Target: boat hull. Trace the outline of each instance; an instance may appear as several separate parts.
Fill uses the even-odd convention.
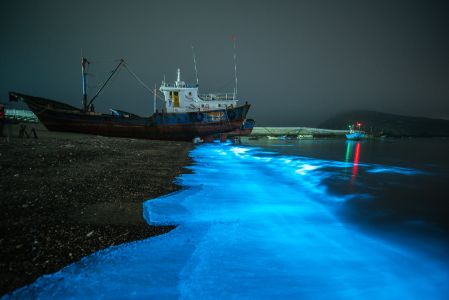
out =
[[[48,99],[10,92],[10,101],[23,100],[46,127],[49,131],[73,132],[106,136],[166,140],[182,140],[189,141],[196,137],[205,137],[219,133],[225,133],[240,129],[250,107],[250,104],[224,110],[201,112],[175,113],[156,113],[149,117],[140,117],[132,114],[124,115],[105,114],[89,112],[84,112],[76,108],[60,102]]]
[[[353,132],[355,133],[350,133],[346,134],[346,139],[351,140],[360,140],[366,138],[366,134],[361,132]]]
[[[251,135],[253,129],[255,124],[255,121],[252,119],[246,119],[243,123],[241,127],[238,129],[228,133],[228,136],[247,136]]]

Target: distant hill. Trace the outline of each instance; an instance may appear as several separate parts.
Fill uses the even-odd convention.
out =
[[[413,117],[370,111],[353,111],[339,114],[327,120],[319,125],[320,128],[337,129],[347,129],[349,124],[354,124],[356,121],[362,123],[362,129],[369,133],[371,132],[376,135],[384,134],[388,136],[393,136],[398,137],[402,136],[419,137],[449,137],[449,120],[425,118],[423,117]]]

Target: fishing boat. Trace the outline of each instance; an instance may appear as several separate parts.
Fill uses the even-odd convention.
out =
[[[204,138],[218,134],[223,136],[232,131],[239,130],[242,126],[250,107],[248,103],[238,105],[235,89],[233,93],[214,94],[198,94],[198,86],[189,86],[181,80],[179,68],[177,79],[172,85],[163,81],[159,89],[165,97],[160,97],[164,102],[166,108],[159,112],[156,108],[156,97],[158,97],[156,89],[152,90],[143,83],[123,59],[93,97],[89,101],[87,94],[87,69],[89,62],[86,58],[82,58],[83,107],[79,108],[57,101],[45,98],[27,95],[15,92],[9,92],[10,101],[24,101],[49,131],[74,132],[107,136],[164,140],[179,140],[192,141],[195,137]],[[154,113],[148,117],[144,117],[118,109],[111,109],[110,113],[99,113],[94,110],[93,103],[120,68],[125,68],[143,85],[154,94]]]
[[[366,134],[365,132],[361,130],[362,123],[358,122],[354,125],[354,124],[349,125],[349,133],[346,134],[346,139],[351,140],[358,140],[365,139],[367,135]]]

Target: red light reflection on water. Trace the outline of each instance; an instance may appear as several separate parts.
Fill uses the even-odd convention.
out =
[[[357,142],[355,149],[354,159],[353,163],[352,176],[352,180],[350,181],[354,182],[357,176],[359,160],[360,156],[360,142]]]

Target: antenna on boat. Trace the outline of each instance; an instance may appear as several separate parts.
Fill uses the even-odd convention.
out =
[[[237,92],[238,81],[237,76],[237,71],[236,54],[236,36],[234,35],[230,37],[233,42],[233,48],[234,52],[233,56],[234,60],[234,72],[235,80],[234,95],[234,99],[236,98]]]
[[[87,111],[87,94],[88,84],[88,80],[87,75],[88,77],[87,70],[88,66],[90,63],[84,56],[83,58],[82,48],[81,50],[81,63],[82,69],[81,67],[82,74],[82,78],[83,96],[83,100],[82,102],[84,111]]]
[[[192,48],[192,52],[194,65],[195,70],[196,82],[197,87],[199,86],[198,73],[197,69],[196,58],[193,45],[190,47]]]

